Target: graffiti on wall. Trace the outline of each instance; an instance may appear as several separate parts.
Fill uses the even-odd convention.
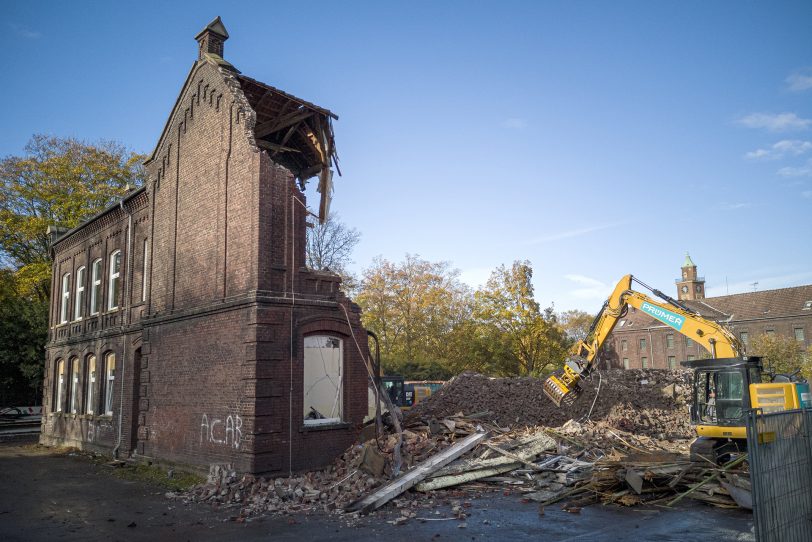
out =
[[[200,445],[206,443],[220,445],[239,449],[242,438],[242,429],[243,425],[242,418],[238,415],[229,415],[224,419],[220,418],[210,417],[205,413],[201,417],[200,432]]]

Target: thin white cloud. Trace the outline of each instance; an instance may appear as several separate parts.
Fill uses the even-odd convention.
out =
[[[563,277],[579,286],[569,292],[572,297],[579,299],[596,299],[601,300],[607,298],[611,292],[613,287],[597,279],[583,275],[577,274],[568,274]]]
[[[794,92],[800,92],[812,89],[812,69],[803,69],[805,70],[800,70],[792,74],[786,78],[787,89]]]
[[[599,225],[573,229],[554,233],[536,238],[528,241],[526,244],[532,245],[537,244],[542,244],[586,235],[594,232],[616,227],[626,223],[624,220],[620,222],[610,223]]]
[[[779,169],[776,173],[781,176],[786,177],[805,177],[812,176],[812,159],[809,159],[804,165],[796,167],[784,167]]]
[[[812,198],[812,190],[806,190],[800,193],[805,198]]]
[[[33,30],[26,26],[14,23],[8,23],[8,25],[16,35],[26,39],[39,39],[42,35],[40,32]]]
[[[781,140],[767,148],[759,149],[746,153],[745,157],[749,159],[761,159],[774,160],[781,159],[788,156],[798,156],[806,153],[812,151],[812,142],[801,140]]]
[[[753,113],[737,119],[737,123],[748,128],[762,128],[774,132],[778,132],[808,129],[812,124],[812,120],[799,117],[794,113],[785,112],[776,114],[768,113]]]
[[[725,210],[737,210],[744,209],[752,207],[752,204],[748,202],[742,202],[732,203],[724,202],[720,204],[720,209]]]
[[[526,128],[528,124],[526,119],[522,118],[506,118],[501,122],[502,127],[512,129],[521,129]]]

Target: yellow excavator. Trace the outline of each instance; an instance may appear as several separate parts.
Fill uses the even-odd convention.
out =
[[[704,318],[682,303],[647,285],[630,274],[620,280],[594,320],[585,339],[577,342],[572,348],[562,371],[550,376],[544,383],[544,392],[557,406],[570,405],[582,391],[581,383],[595,368],[599,351],[619,320],[625,316],[630,306],[645,313],[703,346],[710,354],[710,359],[681,362],[693,370],[691,420],[698,434],[691,446],[692,458],[703,457],[718,462],[724,460],[731,452],[742,451],[746,445],[745,412],[752,408],[760,408],[765,412],[793,409],[804,407],[809,394],[803,395],[799,386],[788,378],[770,383],[762,383],[762,366],[759,358],[746,356],[744,347],[732,332],[719,323]],[[657,296],[658,300],[631,288],[635,282]]]

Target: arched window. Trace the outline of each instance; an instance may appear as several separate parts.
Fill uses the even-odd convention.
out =
[[[108,310],[113,310],[118,308],[118,302],[120,286],[121,250],[116,250],[110,254],[109,261],[108,299]]]
[[[324,335],[305,336],[304,343],[304,373],[303,377],[304,393],[304,425],[319,425],[342,422],[343,416],[343,342],[340,338]]]
[[[76,270],[75,296],[74,307],[74,320],[81,320],[84,313],[85,288],[86,268],[83,266]]]
[[[79,359],[75,357],[70,360],[70,382],[69,405],[69,412],[74,414],[78,412],[79,404],[79,399],[78,394],[79,390],[80,372]]]
[[[95,315],[100,312],[102,303],[102,292],[101,288],[102,280],[102,259],[100,258],[93,262],[91,273],[91,296],[90,303],[91,307],[90,314]]]
[[[88,414],[94,414],[95,411],[94,404],[96,385],[97,380],[96,373],[97,369],[96,364],[96,356],[91,354],[91,355],[87,357],[86,366],[85,389],[85,412]]]
[[[104,411],[105,415],[113,416],[113,396],[115,376],[116,362],[115,354],[112,351],[105,355],[104,365],[105,363],[104,399]]]
[[[70,273],[65,273],[62,277],[61,303],[60,314],[60,323],[63,324],[68,322],[68,316],[70,292]]]
[[[56,370],[56,377],[55,404],[53,410],[56,412],[63,412],[63,401],[65,394],[65,361],[61,359],[57,361]]]

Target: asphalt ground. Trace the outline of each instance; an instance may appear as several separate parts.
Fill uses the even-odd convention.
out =
[[[166,489],[145,481],[120,479],[104,461],[68,451],[44,448],[33,444],[0,443],[0,541],[74,540],[172,541],[193,540],[328,540],[336,542],[384,539],[388,541],[494,540],[595,541],[754,541],[752,515],[747,511],[718,509],[699,503],[689,502],[675,509],[653,508],[626,508],[596,505],[584,508],[577,514],[568,513],[555,506],[546,507],[541,515],[536,503],[522,503],[518,495],[495,492],[466,494],[470,505],[466,520],[448,519],[452,515],[449,504],[440,504],[435,510],[418,510],[418,517],[400,525],[391,524],[401,513],[390,505],[375,515],[356,519],[318,513],[304,515],[251,518],[242,522],[235,521],[236,510],[217,510],[205,504],[185,503],[165,497]]]

